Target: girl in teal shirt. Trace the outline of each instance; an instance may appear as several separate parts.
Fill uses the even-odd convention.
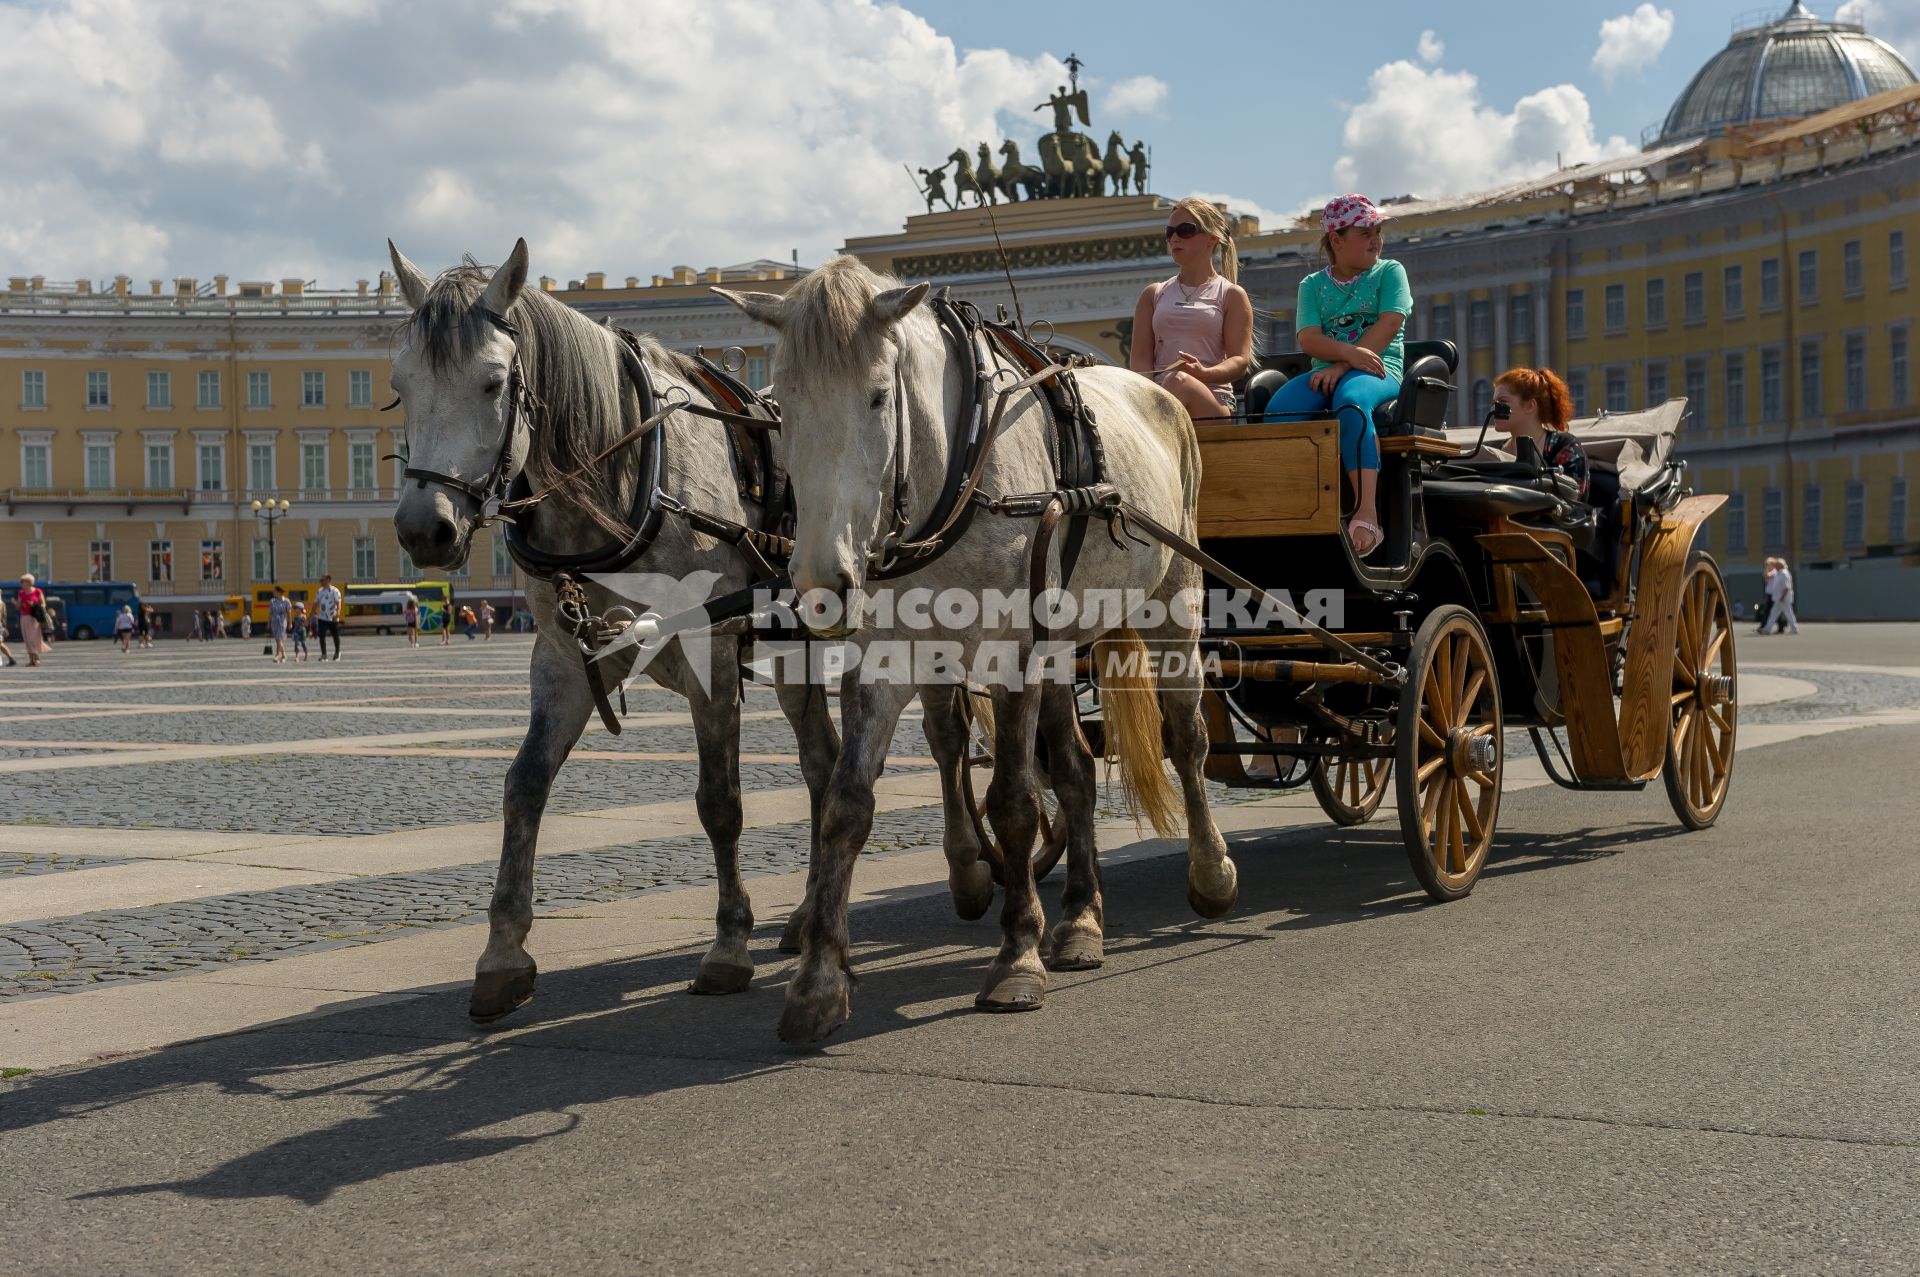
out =
[[[1269,400],[1268,420],[1301,420],[1332,413],[1340,423],[1342,465],[1356,487],[1355,511],[1347,530],[1355,552],[1364,557],[1382,541],[1375,496],[1380,457],[1373,425],[1373,409],[1399,394],[1404,348],[1402,330],[1413,306],[1404,266],[1381,256],[1383,214],[1363,195],[1343,195],[1330,202],[1322,212],[1322,249],[1328,265],[1303,279],[1299,287],[1295,321],[1301,350],[1312,358],[1312,373],[1289,381]]]

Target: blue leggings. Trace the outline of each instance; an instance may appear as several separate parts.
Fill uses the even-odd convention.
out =
[[[1307,374],[1289,379],[1273,396],[1266,407],[1267,420],[1304,420],[1331,410],[1340,423],[1341,457],[1345,471],[1374,470],[1381,468],[1372,414],[1377,406],[1396,397],[1400,390],[1398,382],[1352,369],[1342,377],[1331,396],[1314,389]]]

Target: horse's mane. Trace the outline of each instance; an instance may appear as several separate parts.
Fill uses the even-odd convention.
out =
[[[881,357],[886,337],[884,327],[870,322],[870,304],[879,292],[901,286],[896,278],[875,273],[851,255],[838,255],[802,278],[786,295],[781,314],[779,357],[782,365],[836,377],[864,376]]]
[[[538,405],[527,466],[536,488],[584,465],[620,431],[627,378],[615,347],[590,320],[535,287],[523,288],[508,317],[520,331],[519,342],[529,388]],[[470,357],[491,336],[492,322],[476,304],[494,271],[468,256],[434,280],[423,303],[404,324],[430,367],[441,371]],[[576,483],[573,494],[584,513],[615,535],[627,535],[612,467]],[[684,380],[692,377],[693,361],[666,349],[649,336],[640,336],[641,357],[654,368]]]

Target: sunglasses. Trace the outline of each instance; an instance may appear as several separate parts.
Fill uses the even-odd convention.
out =
[[[1202,233],[1201,227],[1191,220],[1167,226],[1165,234],[1167,238],[1190,239]]]

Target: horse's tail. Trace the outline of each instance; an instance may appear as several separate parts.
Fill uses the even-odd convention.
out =
[[[1131,627],[1123,626],[1095,643],[1094,673],[1104,714],[1104,744],[1108,762],[1117,762],[1128,810],[1138,820],[1144,817],[1160,837],[1174,837],[1181,825],[1177,793],[1165,770],[1161,713],[1155,678],[1151,670],[1145,643]]]

